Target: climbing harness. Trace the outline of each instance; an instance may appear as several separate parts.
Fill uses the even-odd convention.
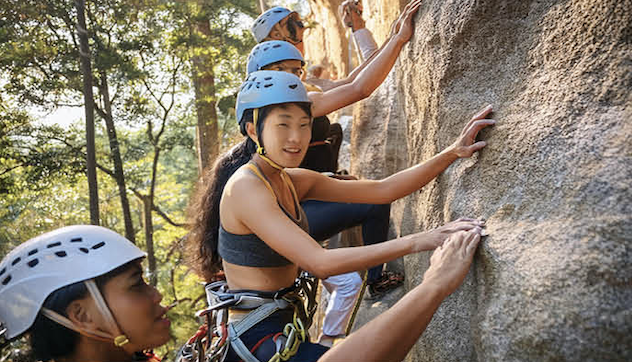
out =
[[[231,346],[243,362],[266,362],[258,360],[253,353],[266,340],[272,338],[276,345],[276,352],[267,362],[275,362],[286,361],[296,354],[301,343],[309,340],[308,330],[317,307],[316,296],[318,280],[304,272],[292,286],[275,292],[265,292],[246,290],[229,291],[226,281],[215,282],[206,285],[205,289],[209,307],[196,313],[198,317],[204,318],[205,322],[198,331],[182,348],[176,360],[180,362],[220,362],[224,361]],[[276,312],[285,309],[293,310],[292,322],[286,324],[280,332],[266,336],[249,350],[240,338],[247,331]]]

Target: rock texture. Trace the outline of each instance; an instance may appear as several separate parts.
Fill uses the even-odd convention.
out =
[[[352,173],[368,178],[380,178],[427,159],[451,144],[469,118],[486,104],[493,104],[497,125],[480,136],[490,144],[474,158],[458,161],[419,192],[395,203],[391,215],[396,233],[402,235],[434,227],[462,216],[485,217],[491,234],[483,241],[464,285],[441,306],[430,325],[407,359],[413,361],[632,361],[632,107],[632,1],[600,0],[584,1],[426,0],[415,20],[416,31],[387,80],[370,98],[355,106],[352,137]],[[412,255],[404,258],[408,289],[420,283],[430,255]],[[394,2],[386,0],[364,0],[372,16],[393,17]],[[387,34],[387,22],[374,22],[376,33]]]
[[[348,74],[350,65],[349,60],[349,45],[346,38],[346,34],[347,30],[342,23],[338,16],[338,7],[344,0],[309,0],[311,13],[306,20],[311,24],[305,34],[306,40],[304,44],[305,52],[305,58],[308,62],[308,66],[318,64],[329,66],[330,71],[340,75],[344,75]]]

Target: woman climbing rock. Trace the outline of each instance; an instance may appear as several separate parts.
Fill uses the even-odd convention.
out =
[[[397,173],[381,181],[341,181],[310,170],[297,168],[305,154],[311,135],[311,102],[299,78],[286,72],[259,71],[251,74],[242,86],[237,99],[236,110],[240,128],[246,139],[221,158],[202,182],[192,209],[193,228],[186,242],[192,267],[208,281],[221,269],[225,273],[226,281],[207,285],[209,300],[213,302],[208,311],[210,327],[217,326],[220,343],[212,353],[225,355],[227,361],[266,361],[270,360],[315,361],[328,349],[311,343],[306,331],[311,321],[312,304],[303,301],[313,297],[313,284],[304,277],[297,278],[301,269],[321,278],[369,268],[408,254],[438,248],[451,234],[465,230],[478,238],[484,223],[473,219],[460,219],[433,230],[403,237],[374,245],[330,250],[324,249],[308,234],[309,226],[299,202],[306,199],[354,203],[388,203],[412,193],[429,182],[458,158],[468,157],[485,146],[485,142],[474,142],[480,129],[494,124],[493,120],[483,119],[492,109],[487,108],[468,123],[455,143],[428,161]]]
[[[306,200],[301,203],[308,220],[310,235],[316,240],[321,242],[346,229],[358,225],[362,225],[362,236],[365,246],[387,241],[390,215],[390,204],[337,203],[314,200]],[[330,277],[322,281],[330,296],[323,321],[323,332],[318,342],[330,346],[335,339],[344,337],[358,295],[363,282],[359,275],[354,272]],[[301,54],[291,43],[283,41],[267,41],[254,47],[248,58],[247,69],[249,73],[263,69],[280,70],[297,75],[295,69],[299,69],[305,63]],[[315,138],[324,140],[323,124],[330,122],[326,119],[313,119],[311,143],[299,167],[321,172],[328,171],[312,165],[322,163],[323,159],[334,156],[326,142],[317,146],[312,146]],[[367,281],[370,297],[376,299],[403,283],[403,275],[383,270],[383,265],[378,265],[368,270]]]

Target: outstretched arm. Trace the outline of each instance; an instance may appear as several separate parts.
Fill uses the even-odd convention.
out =
[[[384,48],[389,42],[398,32],[402,24],[407,17],[403,16],[407,13],[404,11],[393,23],[387,38],[378,49],[372,48],[362,49],[362,53],[365,58],[362,63],[352,70],[352,72],[346,78],[338,80],[332,81],[330,89],[353,82],[357,76]],[[368,43],[375,42],[369,30],[365,28],[363,19],[360,15],[352,11],[350,14],[352,22],[357,24],[353,28],[354,38],[357,31],[365,30],[369,34],[365,34],[368,39],[365,41]],[[368,56],[364,56],[365,53],[369,54]]]
[[[424,186],[443,171],[458,158],[469,157],[475,152],[486,146],[484,141],[475,142],[476,136],[481,129],[496,124],[494,120],[484,118],[492,111],[491,104],[470,120],[455,143],[437,155],[425,162],[401,171],[382,180],[369,180],[347,181],[332,179],[308,170],[298,169],[293,169],[288,172],[292,175],[296,187],[299,192],[301,199],[314,199],[328,201],[381,204],[388,203],[408,195]]]
[[[224,192],[220,213],[223,226],[228,231],[239,234],[254,233],[275,251],[305,270],[320,278],[369,268],[411,253],[433,249],[442,244],[450,234],[463,230],[474,230],[479,232],[484,224],[480,220],[468,219],[460,219],[430,231],[409,235],[377,244],[352,248],[324,249],[312,238],[287,217],[280,208],[275,198],[255,176],[240,179],[228,185]]]
[[[384,80],[392,68],[404,44],[409,41],[413,31],[412,20],[421,4],[422,0],[413,0],[406,7],[400,16],[401,22],[397,34],[389,39],[384,47],[379,51],[377,55],[366,62],[364,68],[354,77],[352,82],[334,88],[322,93],[310,93],[309,96],[313,103],[312,110],[312,115],[315,117],[322,116],[368,97]]]
[[[424,279],[422,283],[406,295],[391,308],[335,346],[321,357],[317,362],[344,361],[363,361],[367,362],[402,361],[413,345],[425,330],[442,301],[460,285],[465,277],[472,262],[474,253],[480,240],[480,234],[473,232],[460,232],[451,235],[441,248],[437,249],[431,257],[431,265],[424,275]]]

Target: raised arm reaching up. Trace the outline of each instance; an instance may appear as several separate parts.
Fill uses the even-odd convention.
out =
[[[351,82],[331,89],[322,93],[315,92],[308,95],[313,103],[312,115],[315,117],[322,116],[368,97],[384,80],[392,68],[402,48],[410,39],[413,33],[413,18],[421,5],[422,0],[413,0],[406,7],[396,22],[394,27],[397,31],[394,36],[390,37],[383,47],[371,59],[364,63],[360,70]]]

